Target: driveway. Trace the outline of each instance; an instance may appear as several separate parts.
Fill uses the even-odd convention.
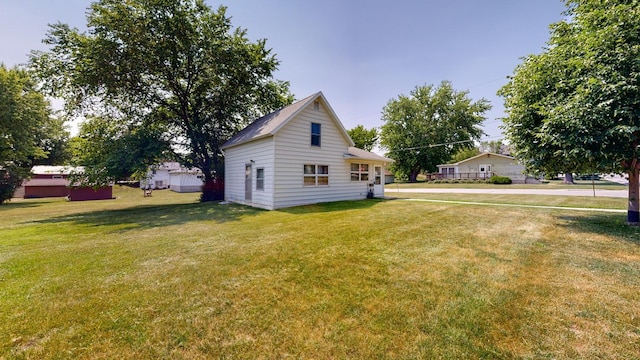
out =
[[[583,196],[592,197],[594,194],[592,189],[508,189],[510,188],[498,189],[495,188],[489,189],[442,188],[428,188],[406,189],[401,189],[393,188],[393,185],[390,184],[385,187],[385,193],[450,193],[473,194],[486,194],[507,195],[511,194],[520,195],[548,195],[571,196]],[[604,190],[596,189],[596,197],[611,197],[628,198],[628,190]]]

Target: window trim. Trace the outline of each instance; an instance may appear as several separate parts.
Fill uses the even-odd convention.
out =
[[[355,182],[369,182],[369,172],[370,164],[368,163],[351,163],[350,168],[350,181]],[[357,165],[357,170],[353,170],[353,165]],[[354,176],[357,176],[358,180],[354,180]],[[366,170],[363,169],[363,166],[366,166]]]
[[[321,147],[321,133],[322,133],[321,129],[321,125],[322,124],[318,123],[311,122],[310,136],[310,145],[313,146]],[[317,125],[317,132],[314,132],[314,126]],[[314,139],[316,140],[317,144],[314,143]]]
[[[256,168],[256,190],[264,191],[264,186],[265,176],[264,167],[259,167],[261,168]],[[262,177],[259,177],[259,176],[261,172]]]
[[[303,164],[303,187],[319,187],[329,186],[329,165],[319,164]],[[326,183],[320,183],[318,179],[326,179]],[[310,180],[313,179],[313,183],[307,182],[307,180]],[[321,174],[321,170],[326,171]],[[312,170],[314,172],[309,172]]]

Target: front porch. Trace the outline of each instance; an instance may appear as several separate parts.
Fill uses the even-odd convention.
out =
[[[431,173],[425,174],[426,181],[443,180],[488,180],[492,176],[496,174],[490,173],[466,172],[468,173]]]

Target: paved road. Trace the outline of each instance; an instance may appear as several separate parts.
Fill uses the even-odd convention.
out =
[[[486,189],[446,188],[428,188],[406,189],[397,189],[390,184],[384,187],[386,193],[446,193],[479,194],[495,194],[502,195],[507,194],[530,195],[548,195],[571,196],[582,196],[593,197],[593,189],[511,189],[507,188],[503,189]],[[596,189],[596,197],[616,197],[625,198],[629,195],[627,190],[604,190]]]

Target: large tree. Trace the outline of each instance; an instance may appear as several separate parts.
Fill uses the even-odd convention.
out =
[[[484,113],[492,107],[486,99],[474,101],[468,97],[468,91],[455,91],[450,82],[444,81],[438,86],[429,85],[416,87],[409,96],[403,95],[389,101],[383,110],[382,120],[386,123],[381,128],[381,144],[388,151],[387,155],[394,160],[394,169],[402,175],[408,176],[410,182],[415,182],[420,171],[435,171],[438,165],[449,161],[457,150],[480,138],[483,132],[479,125],[485,120]]]
[[[145,177],[149,168],[167,159],[175,158],[171,148],[171,143],[170,139],[163,138],[164,134],[162,130],[152,125],[144,127],[121,127],[118,122],[108,118],[98,117],[88,119],[80,125],[78,137],[72,138],[72,144],[73,155],[72,164],[84,168],[82,172],[71,174],[74,182],[86,183],[96,187],[104,186],[111,182],[116,180],[133,178],[139,180]]]
[[[517,155],[524,161],[530,170],[553,173],[572,171],[581,172],[626,172],[629,177],[629,203],[627,220],[631,224],[640,224],[639,215],[640,125],[640,3],[636,0],[567,0],[566,20],[552,25],[550,40],[541,54],[527,56],[506,85],[498,93],[504,97],[508,115],[504,120],[505,132]]]
[[[372,151],[378,141],[378,130],[374,127],[368,130],[362,125],[357,125],[357,126],[347,131],[349,135],[354,142],[356,147],[368,151]]]
[[[233,29],[223,6],[215,12],[201,0],[100,0],[91,5],[87,18],[87,32],[81,32],[63,24],[52,25],[45,42],[52,46],[50,51],[33,53],[31,63],[52,95],[65,98],[68,114],[109,119],[124,128],[140,133],[146,129],[161,130],[162,134],[151,133],[143,136],[159,135],[158,140],[172,138],[177,153],[185,154],[182,165],[201,168],[205,182],[202,201],[222,198],[218,181],[223,179],[223,154],[219,146],[251,120],[291,102],[292,98],[288,91],[288,83],[274,80],[272,76],[279,64],[264,40],[248,41],[245,30]],[[118,169],[106,168],[105,175],[114,176]]]
[[[49,149],[45,145],[49,137],[48,130],[60,124],[51,117],[50,105],[39,91],[36,83],[29,72],[23,69],[16,68],[8,69],[0,63],[0,204],[11,198],[15,190],[29,174],[34,161],[46,159],[49,154]]]

